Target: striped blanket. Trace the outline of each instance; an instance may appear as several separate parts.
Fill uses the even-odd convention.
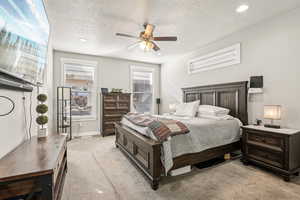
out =
[[[131,122],[136,125],[149,128],[157,139],[161,142],[166,141],[168,137],[172,137],[177,135],[189,133],[189,129],[181,122],[176,120],[161,118],[154,117],[150,115],[141,114],[137,113],[127,113],[124,117]]]

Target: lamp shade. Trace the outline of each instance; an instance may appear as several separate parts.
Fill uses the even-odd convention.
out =
[[[279,105],[265,105],[264,108],[264,117],[265,119],[280,120],[281,118],[281,106]]]
[[[176,104],[169,104],[169,110],[173,112],[174,111],[176,111]]]

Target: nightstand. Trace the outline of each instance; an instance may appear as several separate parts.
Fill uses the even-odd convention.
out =
[[[243,126],[242,146],[243,156],[241,160],[245,165],[249,164],[249,163],[258,165],[268,169],[275,172],[283,177],[285,181],[290,181],[290,178],[294,175],[298,176],[300,169],[300,130],[284,129],[276,129],[268,128],[261,126],[248,125],[250,126]]]

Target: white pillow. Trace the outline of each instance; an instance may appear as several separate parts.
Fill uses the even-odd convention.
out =
[[[207,105],[200,105],[198,109],[198,115],[204,115],[219,116],[221,117],[229,114],[230,110],[229,109],[215,106]]]
[[[183,103],[176,106],[176,112],[174,113],[175,115],[184,116],[195,117],[200,103],[199,99],[198,101],[196,101],[188,103]]]
[[[197,116],[200,118],[212,119],[217,120],[232,120],[235,118],[229,115],[218,116],[208,115],[201,114]]]

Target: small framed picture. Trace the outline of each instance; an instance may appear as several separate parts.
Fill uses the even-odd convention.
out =
[[[108,93],[108,88],[101,88],[101,93],[104,94]]]

